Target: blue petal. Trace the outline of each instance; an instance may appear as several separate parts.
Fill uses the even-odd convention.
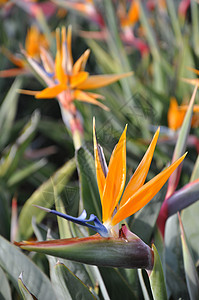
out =
[[[82,213],[79,217],[75,217],[68,215],[64,214],[55,210],[49,210],[49,213],[51,213],[63,218],[67,220],[83,226],[85,226],[94,230],[104,237],[108,237],[108,231],[105,226],[101,223],[97,217],[93,214],[90,215],[89,219],[86,219],[87,215],[86,211],[84,209]],[[95,225],[89,224],[89,222],[94,222]]]

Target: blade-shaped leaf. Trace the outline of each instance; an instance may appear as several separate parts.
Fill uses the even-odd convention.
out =
[[[19,89],[21,84],[21,80],[19,78],[14,81],[14,82],[9,91],[0,109],[0,149],[4,146],[7,141],[10,131],[12,127],[16,112],[19,94],[17,93],[17,89]]]
[[[138,300],[139,298],[137,294],[138,287],[138,283],[137,276],[133,276],[130,278],[134,277],[132,281],[130,282],[128,281],[126,276],[125,271],[130,271],[130,272],[132,276],[132,272],[136,275],[137,270],[132,269],[128,269],[122,270],[124,269],[110,268],[106,268],[99,268],[107,288],[110,298],[103,298],[106,299],[133,299]]]
[[[63,283],[63,278],[57,276],[57,275],[55,272],[55,265],[57,264],[58,260],[58,259],[52,256],[47,256],[49,263],[50,272],[50,276],[52,284],[53,287],[56,295],[57,299],[62,300],[66,299],[71,300],[72,300],[71,296],[67,287]]]
[[[167,294],[165,282],[164,275],[161,262],[159,255],[155,246],[153,244],[152,248],[154,252],[154,266],[152,271],[149,276],[149,279],[151,287],[154,300],[167,300]]]
[[[5,178],[6,179],[10,178],[11,175],[16,168],[19,160],[28,146],[34,135],[38,124],[40,119],[40,115],[38,111],[35,111],[32,115],[30,120],[24,127],[21,132],[19,136],[13,145],[9,146],[6,150],[6,152],[0,162],[0,176]]]
[[[0,266],[0,299],[5,300],[10,300],[12,299],[11,295],[11,291],[8,280],[5,273],[4,272]]]
[[[180,214],[178,214],[179,222],[180,222],[181,238],[183,254],[183,259],[184,263],[186,280],[190,298],[191,300],[198,299],[199,299],[199,280],[195,265],[194,264],[193,258],[189,248],[184,230],[182,222],[180,216]]]
[[[4,271],[5,270],[13,284],[18,290],[18,278],[22,271],[24,275],[24,282],[27,287],[38,299],[48,300],[50,299],[55,300],[56,298],[49,279],[33,262],[13,245],[6,240],[0,236],[0,265]]]
[[[23,239],[27,239],[33,232],[31,224],[32,216],[36,216],[36,219],[38,223],[43,219],[46,213],[47,212],[39,210],[31,205],[40,205],[49,208],[53,205],[54,201],[54,186],[56,187],[58,195],[63,191],[70,177],[73,173],[75,169],[75,160],[73,159],[69,161],[57,171],[55,172],[53,176],[39,187],[26,202],[21,211],[19,218],[19,233]]]
[[[182,297],[188,300],[188,293],[184,275],[184,270],[182,262],[182,253],[180,235],[179,224],[177,214],[175,214],[168,219],[166,223],[164,241],[165,245],[165,249],[164,253],[165,257],[166,277],[167,281],[167,291],[171,294],[174,299],[178,299]]]
[[[70,222],[65,219],[58,217],[57,216],[57,220],[59,229],[59,235],[61,239],[67,238],[71,238],[72,236],[70,229],[69,223]],[[54,192],[55,206],[57,210],[61,213],[66,214],[66,210],[65,209],[64,204],[61,198],[57,193],[57,190],[55,186],[54,187]]]
[[[199,154],[195,163],[194,168],[191,175],[190,182],[191,182],[199,178]]]
[[[23,277],[22,273],[21,273],[18,279],[18,282],[19,288],[24,300],[37,300],[37,298],[30,292],[26,286],[23,281]]]
[[[58,278],[61,282],[62,286],[68,289],[70,293],[72,299],[96,299],[94,295],[90,292],[87,286],[76,276],[62,263],[58,262],[55,267],[55,274],[56,272]]]
[[[7,183],[9,187],[10,187],[18,183],[34,173],[47,164],[46,158],[45,160],[44,158],[34,163],[29,164],[28,166],[22,169],[17,171],[9,178]]]

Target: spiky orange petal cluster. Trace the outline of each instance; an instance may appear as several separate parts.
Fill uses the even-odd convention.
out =
[[[101,199],[102,209],[102,216],[104,224],[108,224],[114,226],[124,219],[135,213],[147,204],[159,191],[166,182],[172,173],[179,165],[183,160],[186,154],[179,159],[148,182],[144,184],[151,162],[159,134],[159,129],[157,130],[151,143],[148,149],[123,193],[126,177],[126,126],[123,132],[118,143],[115,147],[110,160],[107,174],[104,173],[103,168],[103,163],[99,156],[98,147],[95,131],[95,122],[94,125],[94,143],[95,163],[99,190]],[[123,194],[121,199],[122,192]]]

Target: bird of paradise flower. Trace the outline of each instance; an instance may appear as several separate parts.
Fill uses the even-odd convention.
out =
[[[151,162],[159,134],[159,128],[156,132],[150,145],[143,158],[124,191],[126,176],[126,135],[127,125],[125,128],[119,140],[112,153],[110,160],[109,165],[107,166],[101,146],[98,144],[95,129],[95,122],[94,120],[93,129],[95,163],[97,180],[102,207],[102,222],[92,213],[88,219],[85,209],[80,216],[76,218],[56,211],[38,206],[40,208],[48,212],[78,224],[95,230],[100,236],[96,235],[85,238],[74,238],[41,242],[21,242],[15,244],[22,248],[31,251],[41,252],[85,263],[119,267],[136,268],[134,267],[151,269],[153,265],[153,254],[148,246],[135,235],[127,229],[124,224],[120,230],[118,225],[121,221],[135,213],[149,202],[158,192],[168,179],[173,172],[181,163],[187,154],[185,154],[171,165],[148,182],[144,184]],[[99,250],[104,252],[104,257],[95,257]],[[78,246],[81,253],[78,252]],[[124,250],[122,253],[117,252]]]
[[[44,35],[40,32],[36,26],[32,26],[28,29],[25,41],[25,50],[29,57],[36,59],[40,58],[39,57],[40,51],[40,47],[42,47],[46,49],[50,46],[47,40]],[[8,49],[7,49],[3,47],[2,46],[1,51],[13,64],[17,66],[17,68],[10,69],[6,70],[0,70],[0,77],[10,77],[15,76],[29,72],[26,60],[24,58],[20,58],[16,55],[11,53]]]
[[[45,98],[53,98],[57,97],[63,107],[68,110],[74,111],[74,107],[71,103],[75,100],[81,101],[97,105],[108,111],[108,108],[96,99],[105,99],[102,95],[91,92],[87,92],[86,90],[91,90],[103,87],[113,83],[121,79],[132,75],[133,72],[123,74],[105,75],[91,75],[85,71],[86,64],[91,51],[88,48],[73,65],[73,61],[71,45],[72,37],[72,28],[70,25],[66,36],[66,28],[62,27],[60,40],[60,29],[56,29],[56,34],[57,50],[55,59],[55,63],[50,54],[43,49],[41,49],[41,59],[43,62],[43,67],[40,67],[26,52],[25,55],[29,63],[38,74],[46,83],[48,87],[41,91],[33,91],[21,90],[22,93],[33,95],[38,99]]]

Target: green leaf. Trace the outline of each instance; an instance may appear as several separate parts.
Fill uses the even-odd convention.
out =
[[[184,230],[182,222],[180,216],[180,214],[178,214],[180,225],[181,234],[181,238],[183,254],[183,259],[184,263],[186,280],[189,294],[191,300],[198,299],[199,299],[199,280],[195,265],[194,264],[193,258],[188,245],[186,236]]]
[[[199,178],[199,154],[198,156],[195,163],[191,176],[190,181],[191,182]]]
[[[59,229],[59,235],[61,239],[68,238],[72,238],[72,235],[70,229],[69,221],[68,221],[65,219],[58,217],[57,216],[57,220]],[[60,196],[58,196],[57,191],[55,186],[54,188],[54,192],[55,206],[56,210],[60,212],[61,213],[66,214],[66,211],[62,200]]]
[[[181,214],[182,221],[186,229],[187,236],[189,237],[189,244],[191,248],[193,253],[194,259],[196,261],[198,260],[199,252],[199,248],[198,229],[198,223],[199,207],[199,203],[197,200],[197,202],[183,210]],[[191,183],[199,178],[199,156],[198,155],[190,180]],[[198,199],[199,201],[199,197],[198,195]]]
[[[166,223],[164,240],[165,244],[165,257],[166,275],[167,281],[168,293],[170,293],[174,299],[178,299],[182,297],[186,299],[188,298],[188,294],[187,287],[185,281],[183,264],[182,259],[182,250],[180,236],[179,224],[178,219],[176,214],[168,219]]]
[[[74,275],[74,276],[78,276],[78,278],[88,286],[93,287],[93,285],[90,279],[90,277],[86,270],[85,265],[81,264],[67,260],[65,260],[48,255],[47,254],[48,261],[49,261],[51,281],[54,287],[55,292],[58,299],[62,300],[61,299],[65,300],[66,298],[68,299],[72,299],[70,295],[70,292],[67,286],[63,283],[64,279],[60,273],[60,277],[56,272],[56,270],[55,266],[58,262],[58,261],[64,264]],[[48,238],[51,239],[51,237],[48,233]]]
[[[35,295],[38,299],[47,300],[51,299],[55,300],[56,298],[49,279],[37,266],[20,251],[16,247],[0,236],[0,265],[6,272],[9,276],[10,279],[18,290],[18,278],[22,271],[25,279],[25,284],[29,291]]]
[[[171,23],[175,34],[175,38],[179,46],[182,42],[182,36],[180,27],[179,18],[178,18],[176,13],[175,2],[167,0],[166,3],[167,1],[167,6],[170,17]]]
[[[88,214],[94,213],[100,220],[101,218],[101,205],[97,183],[95,168],[94,158],[93,157],[87,149],[83,147],[81,147],[76,153],[77,164],[79,175],[81,201],[83,202],[84,209],[87,211]]]
[[[94,295],[90,292],[87,286],[76,276],[62,263],[58,262],[55,267],[55,272],[61,285],[62,285],[64,290],[67,289],[68,289],[71,296],[71,299],[96,299]]]
[[[23,281],[23,278],[22,273],[21,273],[18,279],[18,282],[19,288],[24,300],[37,300],[37,298],[31,293],[30,292],[26,286],[25,285]]]
[[[192,27],[192,34],[194,50],[195,50],[197,56],[199,55],[199,51],[198,47],[199,41],[199,24],[198,20],[199,16],[198,11],[198,3],[194,2],[196,1],[192,1],[190,2],[191,12],[191,17],[193,26]]]
[[[8,139],[11,130],[13,125],[14,120],[16,113],[18,100],[19,94],[16,89],[19,89],[21,85],[21,81],[18,77],[12,85],[6,97],[1,105],[0,110],[0,150],[5,145]]]
[[[0,268],[0,299],[3,300],[10,300],[12,299],[11,295],[11,291],[8,280],[6,276],[1,267]]]
[[[36,216],[37,223],[41,222],[41,221],[47,213],[32,206],[34,205],[39,205],[43,206],[47,208],[51,208],[54,203],[54,188],[55,186],[59,195],[64,189],[75,169],[75,160],[73,159],[64,164],[59,170],[54,173],[54,175],[39,187],[26,202],[23,207],[19,216],[19,232],[20,236],[24,239],[28,239],[33,232],[31,221],[33,216]]]
[[[8,239],[10,238],[10,207],[9,203],[10,199],[10,196],[8,192],[4,187],[0,185],[0,235],[1,235]]]
[[[107,268],[108,267],[104,268],[100,268],[100,271],[102,275],[104,281],[106,285],[107,290],[110,297],[110,299],[131,299],[135,300],[136,299],[138,300],[139,298],[137,295],[138,285],[137,274],[136,274],[137,270],[128,269]],[[129,281],[125,273],[127,273],[124,271],[129,271],[132,277],[131,277],[132,282],[129,282]],[[132,278],[135,274],[136,275],[133,279],[132,281]],[[109,299],[107,298],[105,297],[105,299]]]
[[[199,206],[199,201],[198,201],[192,205],[184,210],[183,211],[181,216],[183,224],[186,229],[187,236],[189,237],[189,243],[193,252],[193,254],[195,262],[198,260],[199,254],[199,245],[198,230],[198,226]]]
[[[152,271],[149,275],[149,279],[151,287],[154,300],[167,300],[167,294],[165,282],[164,275],[161,262],[159,255],[155,246],[153,244],[152,248],[154,252],[154,266]]]
[[[29,164],[28,166],[22,169],[17,171],[9,178],[7,183],[8,187],[10,187],[16,184],[17,184],[34,173],[47,164],[47,160],[43,158],[43,159],[40,160],[34,163]]]
[[[30,120],[24,127],[19,136],[13,145],[9,146],[6,152],[0,162],[0,177],[4,177],[6,179],[10,178],[11,175],[16,168],[18,164],[19,160],[28,146],[33,137],[34,134],[40,118],[40,115],[36,110],[32,115]]]

